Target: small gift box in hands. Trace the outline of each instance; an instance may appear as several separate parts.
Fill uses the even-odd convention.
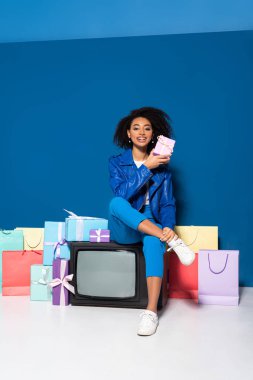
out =
[[[170,156],[172,154],[174,146],[176,141],[166,137],[162,135],[160,135],[159,137],[158,135],[158,140],[154,149],[153,154],[156,155],[168,155]]]

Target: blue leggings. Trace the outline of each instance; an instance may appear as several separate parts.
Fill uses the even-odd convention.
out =
[[[143,241],[143,250],[145,258],[146,268],[146,277],[152,276],[163,277],[163,255],[165,251],[165,243],[161,242],[159,238],[145,234],[139,231],[138,230],[138,226],[143,220],[148,219],[159,227],[161,228],[161,225],[155,222],[149,205],[145,206],[142,213],[133,208],[128,201],[120,197],[116,197],[111,200],[109,208],[109,228],[111,232],[111,239],[120,244],[131,244]]]

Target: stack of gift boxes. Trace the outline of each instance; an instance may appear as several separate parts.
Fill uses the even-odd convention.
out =
[[[74,275],[69,273],[69,265],[70,253],[69,242],[73,241],[110,242],[110,232],[108,229],[108,222],[106,219],[89,217],[78,217],[72,214],[71,216],[65,219],[65,222],[45,222],[45,228],[17,228],[14,230],[0,230],[0,275],[0,283],[3,296],[13,296],[30,295],[31,301],[52,301],[53,305],[69,305],[69,292],[74,292],[74,288],[70,283]]]

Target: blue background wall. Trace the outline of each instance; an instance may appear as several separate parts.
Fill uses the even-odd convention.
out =
[[[220,248],[241,250],[240,285],[253,286],[252,270],[253,258],[250,240],[251,234],[253,180],[252,139],[253,37],[253,32],[234,32],[147,37],[5,44],[0,44],[0,97],[1,111],[0,116],[1,136],[0,147],[1,169],[1,228],[12,228],[18,226],[43,226],[44,220],[62,220],[64,216],[63,207],[83,215],[107,216],[107,205],[111,196],[107,174],[107,157],[118,150],[111,143],[116,122],[133,108],[150,105],[164,109],[171,115],[177,144],[171,164],[178,208],[178,225],[219,225]]]
[[[45,0],[41,1],[27,0],[0,0],[0,42],[51,40],[110,37],[136,36],[204,32],[249,30],[253,28],[253,0],[126,0]]]

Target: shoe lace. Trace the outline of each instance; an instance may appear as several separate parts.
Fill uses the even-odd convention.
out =
[[[183,242],[183,240],[179,238],[176,240],[176,244],[172,247],[168,249],[168,252],[175,249],[175,248],[179,246],[186,247],[188,246]]]
[[[151,314],[147,312],[144,311],[140,314],[140,318],[141,316],[143,322],[146,324],[150,322],[150,320],[153,322],[155,322],[156,318]]]

